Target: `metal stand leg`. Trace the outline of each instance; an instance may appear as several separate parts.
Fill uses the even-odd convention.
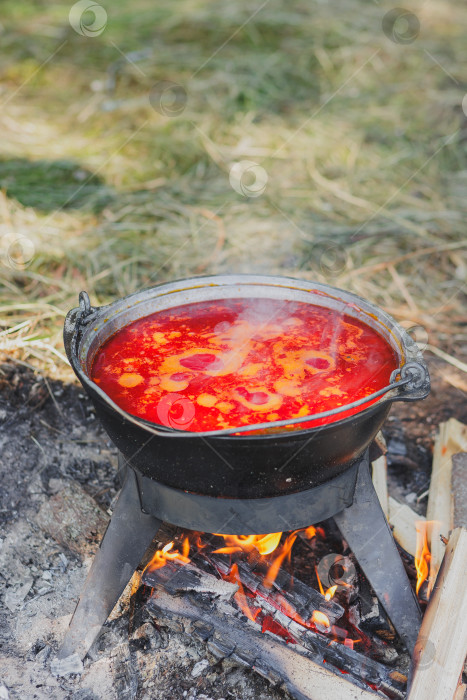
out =
[[[161,522],[158,518],[142,513],[135,473],[128,468],[125,481],[110,521],[88,575],[78,603],[57,658],[64,658],[75,653],[84,658],[140,562],[160,526]]]
[[[359,468],[353,504],[333,517],[342,535],[348,543],[362,569],[398,633],[404,642],[408,650],[412,655],[421,623],[421,614],[417,599],[411,587],[387,521],[382,510],[370,476],[368,459],[363,459]]]

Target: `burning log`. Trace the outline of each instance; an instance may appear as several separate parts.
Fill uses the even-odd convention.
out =
[[[359,586],[358,595],[355,602],[351,608],[352,614],[351,621],[360,631],[364,631],[366,635],[377,634],[380,639],[391,642],[395,640],[396,634],[394,629],[381,604],[378,599],[374,594],[367,580],[363,577],[359,577]],[[376,651],[376,657],[384,661],[394,661],[394,656],[387,651],[393,648],[381,642],[384,646],[380,645]],[[376,641],[372,639],[372,646],[378,645]]]
[[[255,615],[248,616],[245,624],[241,612],[229,603],[235,597],[238,603],[239,586],[223,581],[189,564],[182,566],[170,561],[162,568],[144,573],[143,583],[156,589],[148,603],[150,611],[157,614],[157,621],[166,620],[179,631],[185,623],[178,618],[196,620],[212,653],[220,658],[228,658],[256,670],[274,683],[283,683],[296,698],[311,698],[302,688],[293,686],[295,679],[290,668],[295,668],[299,677],[313,675],[313,700],[351,697],[347,682],[339,691],[339,684],[331,689],[326,685],[328,695],[316,693],[314,673],[322,673],[324,664],[350,676],[361,689],[371,687],[386,691],[392,698],[403,698],[401,675],[344,644],[339,643],[302,625],[291,601],[293,597],[290,592],[281,591],[282,606],[278,606],[273,592],[262,590],[254,573],[248,575],[243,564],[241,582],[253,597],[247,599],[251,610],[255,607]],[[271,639],[284,650],[293,647],[292,659],[288,660],[289,652],[277,662],[278,651],[271,652]],[[324,597],[295,580],[294,585],[302,588],[297,595],[301,598],[304,590],[312,591],[321,598],[321,603],[333,603],[336,611],[343,610],[336,602],[326,601]],[[248,586],[256,587],[256,594],[252,593]],[[324,614],[327,626],[332,627]],[[179,593],[185,593],[182,601]],[[307,657],[306,663],[300,656]],[[298,652],[298,662],[294,652]]]
[[[401,688],[395,686],[392,682],[392,676],[393,672],[378,662],[373,660],[357,651],[350,646],[333,641],[329,641],[315,632],[306,629],[294,621],[286,620],[282,614],[278,619],[277,613],[274,613],[274,619],[286,629],[294,640],[315,655],[315,662],[331,664],[337,669],[349,674],[356,680],[362,679],[379,689],[387,690],[394,694],[393,697],[404,697]]]
[[[332,599],[329,591],[325,596],[296,578],[292,578],[284,569],[279,571],[272,587],[272,592],[263,585],[261,575],[251,571],[245,563],[239,563],[238,569],[242,583],[246,589],[255,595],[254,602],[284,628],[289,631],[292,637],[308,648],[302,636],[303,628],[301,624],[290,626],[290,619],[303,622],[311,619],[322,632],[329,636],[324,638],[318,635],[313,639],[313,631],[307,636],[308,643],[319,647],[324,659],[332,663],[336,662],[333,645],[336,637],[351,649],[353,649],[353,641],[349,638],[346,630],[334,624],[343,617],[345,611],[341,605]],[[366,648],[376,659],[392,664],[398,656],[395,650],[376,638],[367,634],[362,635],[360,628],[357,633]],[[394,640],[395,632],[376,598],[378,631],[386,635],[386,639]],[[214,561],[210,556],[211,561],[220,573],[226,574],[228,567],[224,562]],[[339,665],[343,670],[345,665]],[[338,649],[342,644],[337,644]]]
[[[452,700],[464,694],[458,687],[467,650],[467,591],[465,587],[465,572],[467,557],[467,530],[457,527],[453,532],[446,547],[445,555],[423,620],[414,654],[414,673],[408,700],[425,700],[432,697],[438,700]]]
[[[303,583],[299,580],[290,576],[285,570],[279,570],[271,587],[275,591],[286,595],[288,602],[292,605],[298,616],[305,620],[311,618],[314,612],[318,611],[325,614],[332,625],[344,615],[344,609],[335,601],[327,598],[319,592]],[[270,590],[263,584],[263,576],[251,569],[246,564],[239,562],[238,567],[241,580],[245,587],[258,598],[265,597],[270,598]],[[230,566],[218,557],[210,556],[209,560],[218,572],[225,576],[230,570]],[[266,557],[262,559],[269,567],[270,563]]]
[[[276,686],[284,685],[292,696],[298,700],[374,700],[381,695],[364,688],[362,682],[356,687],[337,672],[316,663],[305,649],[297,645],[287,645],[271,634],[262,634],[240,620],[236,617],[237,611],[226,603],[218,604],[215,609],[205,602],[203,603],[194,597],[174,597],[159,588],[152,596],[148,603],[148,608],[156,617],[157,621],[179,630],[181,629],[205,642],[211,654],[218,660],[225,659],[227,663],[252,669]]]
[[[453,526],[453,520],[451,496],[452,455],[467,448],[467,427],[455,419],[451,418],[446,422],[439,425],[439,433],[435,442],[431,479],[427,512],[427,519],[430,523],[429,533],[429,542],[431,553],[429,591],[433,588],[444,554],[445,546],[441,539],[441,535],[446,539]]]
[[[225,599],[230,600],[234,594],[238,591],[238,585],[221,579],[217,579],[210,574],[205,572],[190,564],[186,564],[182,566],[173,562],[167,562],[164,566],[154,571],[148,570],[144,573],[142,580],[144,584],[151,587],[162,586],[169,594],[173,595],[184,592],[209,593],[221,599]]]

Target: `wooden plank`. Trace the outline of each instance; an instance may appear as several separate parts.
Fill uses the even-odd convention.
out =
[[[439,425],[439,433],[435,441],[431,479],[427,511],[427,520],[430,524],[428,528],[428,543],[431,551],[430,572],[428,592],[432,590],[444,553],[445,546],[442,541],[441,536],[448,539],[449,533],[453,526],[453,513],[451,489],[452,455],[460,451],[467,450],[467,427],[452,417],[446,422]]]
[[[467,528],[467,451],[453,455],[452,461],[452,486],[453,508],[453,515],[454,527],[462,527]]]
[[[387,474],[387,460],[386,456],[387,452],[387,447],[385,439],[381,431],[379,431],[374,440],[381,454],[379,457],[372,462],[372,479],[374,487],[379,499],[381,506],[387,519],[389,514],[388,497]]]
[[[388,518],[389,512],[387,477],[387,459],[384,454],[372,462],[372,479],[375,490],[386,518]]]
[[[446,548],[445,555],[423,620],[414,654],[414,674],[407,700],[425,700],[432,698],[438,700],[458,700],[461,675],[467,651],[467,590],[465,583],[467,572],[467,529],[457,527],[452,533]]]
[[[416,513],[407,505],[400,503],[393,498],[389,496],[389,522],[393,529],[393,535],[395,539],[401,547],[415,558],[417,541],[416,526],[416,522],[425,521],[425,517]]]
[[[379,449],[382,455],[386,455],[387,453],[387,446],[386,441],[381,431],[379,431],[376,435],[374,439],[374,441]]]

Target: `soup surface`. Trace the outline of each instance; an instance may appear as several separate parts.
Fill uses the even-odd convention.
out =
[[[306,303],[258,298],[198,302],[158,312],[140,319],[121,329],[100,348],[93,361],[91,377],[118,405],[131,414],[165,426],[192,431],[206,431],[299,417],[325,411],[364,397],[388,384],[391,373],[398,365],[397,356],[390,346],[378,333],[362,322],[338,311]],[[328,423],[361,410],[361,408],[309,423],[290,425],[289,430]]]

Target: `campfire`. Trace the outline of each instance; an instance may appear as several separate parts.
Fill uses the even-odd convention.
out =
[[[231,630],[221,632],[226,613],[236,626],[242,615],[253,624],[255,631],[305,649],[309,658],[349,677],[358,685],[382,692],[388,698],[405,698],[409,660],[392,625],[339,532],[330,521],[287,533],[272,533],[265,535],[211,535],[195,532],[182,532],[155,552],[136,580],[133,591],[155,616],[155,622],[173,624],[174,618],[187,625],[186,613],[180,604],[180,594],[191,594],[190,630],[206,629],[206,602],[210,605],[208,627],[213,630],[213,618],[218,616],[217,647],[209,634],[203,638],[223,660],[233,653]],[[418,595],[429,573],[430,551],[427,542],[428,523],[420,520],[417,525],[417,547],[412,572],[412,582]],[[425,592],[420,598],[423,606],[430,595]],[[264,648],[262,662],[267,665],[268,655]],[[296,548],[301,549],[301,556],[293,557]],[[231,587],[222,586],[222,582],[230,582]],[[295,575],[296,570],[302,573],[302,579]],[[308,577],[310,585],[303,582]]]
[[[213,549],[212,536],[207,540],[197,533],[191,533],[183,538],[182,552],[175,548],[173,541],[158,550],[143,572],[142,581],[145,585],[158,579],[155,572],[172,562],[183,565],[198,561],[223,579],[237,585],[237,590],[233,598],[238,607],[248,619],[259,624],[263,632],[275,630],[287,640],[292,641],[285,628],[275,621],[270,611],[270,607],[307,628],[335,633],[332,629],[331,619],[334,623],[338,616],[342,616],[343,610],[334,605],[325,605],[334,597],[338,584],[333,585],[324,592],[317,568],[316,575],[321,594],[316,596],[316,591],[303,591],[309,601],[316,605],[310,612],[310,618],[306,621],[286,596],[288,588],[291,598],[300,595],[298,589],[303,585],[299,582],[294,586],[293,576],[286,574],[283,566],[290,565],[293,546],[298,535],[311,540],[318,531],[312,526],[306,529],[291,533],[282,541],[282,532],[263,536],[213,536],[223,538],[226,545]],[[349,635],[344,629],[340,639],[345,640]],[[353,643],[350,639],[346,645],[353,648]],[[169,566],[169,570],[174,571],[174,566]],[[192,548],[195,553],[190,557]],[[321,527],[320,532],[325,535]],[[228,555],[223,557],[215,555]]]
[[[406,698],[411,655],[416,652],[422,615],[416,592],[424,606],[434,585],[432,548],[436,523],[419,525],[414,567],[398,550],[391,531],[387,495],[380,494],[385,478],[377,478],[385,446],[376,437],[393,401],[423,399],[429,391],[429,377],[420,352],[408,334],[379,309],[354,295],[327,287],[287,279],[226,276],[183,281],[139,293],[103,309],[92,308],[85,293],[65,322],[65,345],[70,362],[92,400],[105,429],[118,448],[122,490],[58,656],[62,659],[85,656],[163,522],[178,526],[177,538],[161,543],[132,584],[133,598],[146,605],[158,624],[178,627],[204,640],[213,656],[252,668],[275,684],[283,683],[296,698],[341,697],[350,681],[359,688],[360,697]],[[317,334],[306,337],[307,313],[330,321]],[[255,320],[245,317],[246,300],[257,299]],[[146,336],[157,342],[153,373]],[[359,372],[359,362],[367,373],[357,389],[351,372]],[[205,313],[218,312],[214,326],[206,326]],[[360,337],[373,338],[368,357]],[[258,361],[259,347],[268,351],[266,363]],[[173,332],[176,348],[164,347]],[[243,375],[245,390],[238,386]]]
[[[276,639],[306,654],[306,658],[352,678],[359,686],[384,691],[388,697],[403,698],[407,678],[402,669],[408,658],[380,636],[394,640],[396,635],[392,626],[378,602],[370,594],[368,584],[350,555],[323,552],[342,547],[342,541],[337,531],[328,522],[284,535],[280,533],[264,536],[208,536],[197,533],[180,534],[180,547],[171,541],[155,552],[140,578],[142,597],[158,622],[168,617],[186,622],[186,613],[181,607],[180,593],[191,593],[191,624],[205,625],[208,620],[212,629],[214,619],[218,622],[216,637],[218,656],[223,658],[232,656],[235,637],[230,622],[236,630],[243,615],[250,622],[250,628],[256,635],[256,664],[260,660],[272,676],[274,672],[265,642],[259,635],[267,633],[266,639]],[[296,549],[302,549],[301,557],[309,567],[310,585],[295,577],[296,559],[293,554]],[[229,620],[229,629],[222,628],[226,614]],[[242,650],[240,639],[235,647],[240,654]],[[206,618],[206,605],[209,600],[210,611]],[[324,589],[321,575],[326,585],[333,584]],[[204,641],[212,641],[211,634]]]

